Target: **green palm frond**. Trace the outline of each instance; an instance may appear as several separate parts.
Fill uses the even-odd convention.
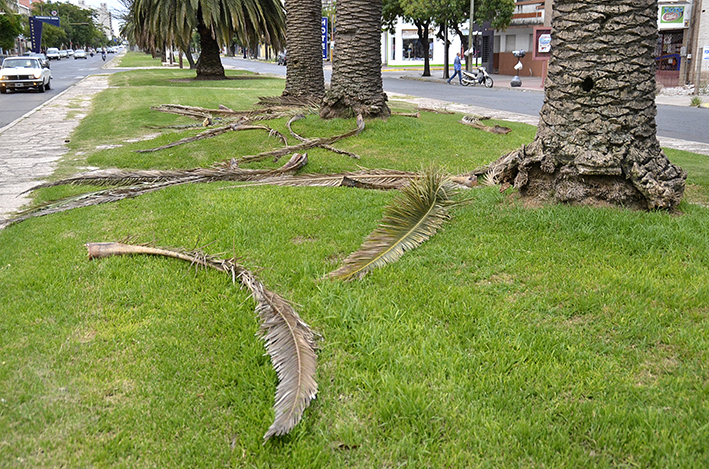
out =
[[[362,277],[369,271],[398,260],[404,253],[417,247],[436,233],[445,221],[449,219],[448,209],[462,202],[453,199],[457,190],[450,181],[440,170],[432,169],[425,172],[402,190],[402,194],[387,208],[385,215],[378,228],[369,235],[359,250],[350,255],[344,262],[343,266],[329,274],[329,278],[339,278],[347,280]]]

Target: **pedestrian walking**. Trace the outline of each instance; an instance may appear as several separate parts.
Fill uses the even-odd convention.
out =
[[[455,72],[453,76],[446,83],[450,84],[452,79],[458,76],[459,80],[459,82],[462,86],[462,73],[461,58],[461,54],[462,53],[458,52],[455,59],[454,60],[454,68]]]

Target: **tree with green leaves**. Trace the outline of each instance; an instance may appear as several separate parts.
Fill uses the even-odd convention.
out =
[[[201,52],[196,65],[197,79],[227,79],[220,58],[220,46],[229,44],[236,38],[238,43],[252,47],[263,41],[279,50],[283,45],[285,32],[285,16],[282,3],[278,0],[196,0],[189,2],[178,0],[134,0],[129,14],[133,32],[133,38],[139,46],[150,49],[162,49],[171,44],[176,44],[183,50],[188,50],[189,43],[195,30],[199,36]]]
[[[503,157],[491,166],[491,176],[505,188],[514,186],[525,199],[535,202],[561,202],[574,204],[613,205],[643,209],[673,209],[680,203],[685,187],[687,172],[670,162],[656,139],[655,69],[654,54],[657,38],[657,0],[555,0],[553,4],[551,56],[545,87],[545,97],[534,142]]]
[[[286,43],[288,54],[288,60],[286,74],[286,84],[283,97],[302,98],[320,101],[325,93],[321,44],[321,0],[285,0],[286,18]]]
[[[320,114],[323,118],[346,117],[360,114],[365,117],[388,117],[391,111],[386,103],[387,97],[383,90],[381,71],[381,44],[382,0],[338,0],[336,7],[335,42],[331,88],[324,98]]]
[[[430,37],[430,30],[434,25],[439,27],[439,38],[444,40],[449,29],[454,31],[459,36],[461,43],[467,46],[467,37],[462,33],[461,24],[468,22],[470,15],[470,0],[383,0],[384,23],[391,30],[399,17],[414,24],[417,28],[420,45],[427,51]],[[489,21],[493,28],[503,30],[509,26],[514,12],[514,0],[476,0],[474,4],[475,8],[475,24],[482,24]],[[430,62],[427,53],[424,58],[424,69],[423,76],[430,76]],[[444,64],[448,64],[447,58]]]
[[[424,50],[424,67],[423,76],[431,76],[430,71],[430,61],[428,52],[431,27],[435,24],[435,18],[438,11],[436,1],[426,0],[384,0],[383,15],[383,22],[391,31],[397,19],[401,16],[406,21],[413,23],[417,28],[419,42]]]
[[[16,39],[22,32],[22,26],[20,17],[17,15],[8,13],[4,14],[0,14],[0,48],[7,51],[14,48]],[[3,7],[0,4],[0,9]]]

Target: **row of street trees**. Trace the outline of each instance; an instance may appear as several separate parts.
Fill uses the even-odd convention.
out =
[[[553,6],[552,53],[545,90],[545,101],[536,138],[532,144],[510,154],[491,165],[494,179],[505,187],[516,186],[524,197],[573,203],[606,203],[649,209],[673,209],[679,204],[685,187],[686,172],[669,162],[656,140],[653,52],[657,36],[657,0],[555,0]],[[284,16],[279,0],[196,0],[188,6],[176,0],[136,0],[131,9],[137,37],[147,45],[187,40],[197,28],[202,46],[197,78],[225,78],[219,57],[219,46],[238,36],[242,44],[265,39],[277,48],[282,44],[284,28],[289,52],[286,88],[282,97],[322,102],[320,116],[326,118],[360,115],[367,117],[386,117],[390,115],[381,79],[381,30],[383,17],[390,24],[396,16],[404,16],[418,25],[425,42],[426,31],[434,24],[444,29],[453,28],[466,16],[462,9],[468,0],[338,0],[336,7],[336,30],[331,89],[325,93],[320,47],[320,0],[286,0]],[[499,27],[510,23],[509,0],[477,0],[476,21],[490,20]]]

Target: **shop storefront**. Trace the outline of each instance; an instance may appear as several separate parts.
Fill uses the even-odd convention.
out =
[[[659,31],[655,55],[656,81],[666,87],[675,87],[686,83],[686,74],[688,70],[688,63],[687,44],[689,37],[688,33],[691,21],[691,2],[683,1],[681,2],[660,2],[658,9],[658,27]]]

